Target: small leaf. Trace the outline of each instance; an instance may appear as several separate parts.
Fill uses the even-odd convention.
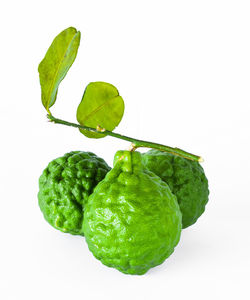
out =
[[[102,82],[91,82],[86,88],[81,102],[78,107],[77,112],[77,119],[80,124],[97,129],[98,126],[107,130],[112,131],[120,122],[123,116],[124,110],[124,103],[122,98],[119,94],[118,90],[112,85],[108,83]],[[100,134],[80,129],[81,132],[86,136],[90,138],[101,138],[107,136],[104,134]]]
[[[39,65],[38,70],[40,79],[40,83],[42,92],[42,101],[43,105],[48,112],[50,107],[55,103],[59,84],[63,80],[69,69],[73,63],[76,57],[78,48],[80,43],[80,32],[73,27],[69,27],[69,28],[61,32],[53,41],[46,54],[44,58]]]

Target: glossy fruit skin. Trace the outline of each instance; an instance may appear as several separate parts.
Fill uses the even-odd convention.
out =
[[[39,179],[39,185],[38,200],[40,208],[43,213],[45,219],[55,228],[63,232],[70,233],[76,235],[85,235],[82,231],[82,224],[84,207],[89,196],[93,191],[94,187],[102,180],[111,168],[106,163],[103,159],[90,152],[73,151],[50,162],[43,172]]]
[[[167,184],[165,183],[157,176],[143,167],[140,152],[118,151],[115,156],[115,162],[114,167],[96,187],[93,193],[89,198],[84,214],[83,228],[88,246],[93,255],[105,265],[115,268],[126,274],[134,274],[141,275],[147,272],[151,268],[160,264],[172,253],[180,238],[181,228],[181,213],[176,198],[171,192]]]
[[[154,149],[143,154],[143,160],[145,167],[146,167],[157,175],[168,184],[172,192],[176,195],[182,214],[182,227],[185,228],[195,223],[205,210],[205,205],[207,204],[209,192],[208,186],[208,182],[203,169],[199,163],[194,161],[188,160],[184,158]]]

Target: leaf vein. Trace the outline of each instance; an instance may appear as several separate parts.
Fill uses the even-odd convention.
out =
[[[87,120],[99,111],[105,106],[108,104],[114,99],[118,97],[120,97],[118,96],[120,95],[116,96],[112,98],[109,99],[101,105],[96,108],[96,109],[92,111],[87,115],[86,116],[83,120],[84,123],[86,120]],[[101,125],[100,123],[99,125]]]

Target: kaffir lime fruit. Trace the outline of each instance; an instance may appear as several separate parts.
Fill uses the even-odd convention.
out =
[[[55,228],[67,233],[83,235],[82,228],[82,224],[84,207],[89,196],[93,191],[94,187],[103,179],[110,168],[103,159],[90,152],[73,151],[50,162],[40,177],[39,182],[39,189],[38,198],[40,208],[46,220]]]
[[[195,223],[202,214],[208,201],[209,190],[208,189],[208,182],[203,169],[199,163],[194,161],[188,160],[184,158],[154,149],[143,154],[143,160],[145,167],[146,167],[157,175],[168,184],[172,192],[176,195],[182,214],[182,226],[185,228]]]
[[[172,253],[180,238],[181,228],[181,213],[175,196],[171,193],[170,189],[166,183],[153,173],[145,169],[142,163],[142,158],[140,152],[118,151],[115,157],[115,163],[114,167],[96,187],[93,193],[89,198],[85,208],[84,215],[83,228],[88,246],[93,255],[104,264],[110,267],[113,267],[126,274],[136,274],[140,275],[145,273],[151,268],[164,262],[167,257]]]

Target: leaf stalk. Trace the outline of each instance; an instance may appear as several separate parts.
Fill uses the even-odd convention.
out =
[[[203,162],[203,158],[199,156],[190,153],[178,148],[174,148],[164,145],[147,141],[137,139],[123,135],[107,130],[103,128],[101,131],[98,127],[97,129],[90,127],[66,121],[61,119],[55,118],[52,114],[48,114],[47,117],[50,121],[56,124],[59,124],[89,131],[114,137],[115,138],[121,139],[132,143],[133,147],[133,151],[134,150],[141,147],[157,149],[161,151],[170,153],[190,160],[199,162]]]

